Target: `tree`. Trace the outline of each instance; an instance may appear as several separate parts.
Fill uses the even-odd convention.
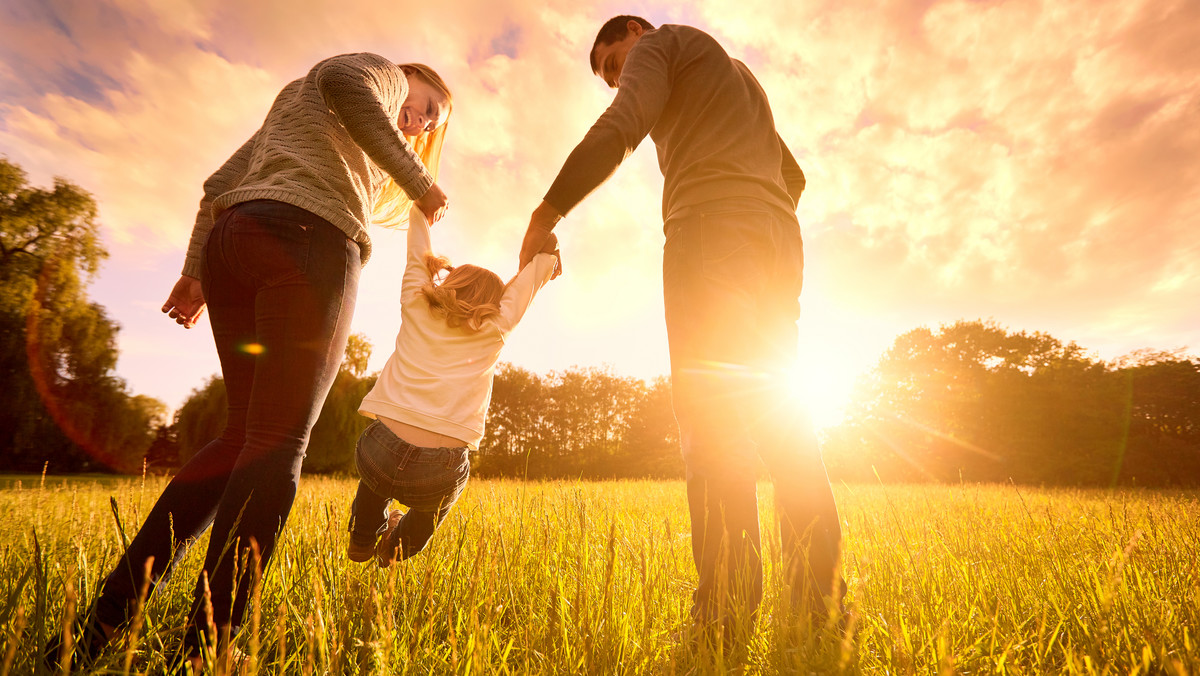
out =
[[[112,469],[136,471],[153,438],[152,428],[165,409],[159,401],[129,396],[124,381],[115,376],[117,325],[108,318],[102,307],[87,300],[86,286],[108,254],[100,243],[96,204],[89,194],[63,179],[56,179],[52,191],[29,186],[23,169],[0,157],[0,373],[6,382],[5,403],[0,409],[0,466],[7,469],[34,470],[48,463],[52,471]]]
[[[349,336],[341,369],[359,378],[364,377],[373,348],[366,335],[361,333],[355,333]]]
[[[531,459],[536,458],[535,467],[539,466],[550,453],[544,422],[545,396],[545,385],[538,375],[509,363],[500,363],[495,372],[484,437],[474,458],[472,471],[485,475],[526,477]]]
[[[1181,351],[1169,352],[1141,350],[1116,360],[1112,366],[1119,373],[1128,412],[1127,439],[1118,474],[1120,482],[1147,485],[1192,485],[1200,483],[1200,359],[1184,356]]]
[[[620,468],[619,475],[629,477],[682,478],[684,474],[683,458],[680,451],[678,427],[673,413],[670,379],[661,375],[651,383],[637,402],[630,418],[628,430],[620,457],[616,464]]]
[[[500,364],[495,375],[486,431],[472,470],[481,475],[540,478],[561,477],[611,478],[615,477],[682,476],[682,461],[678,449],[678,434],[670,404],[669,380],[661,377],[649,386],[639,379],[617,376],[607,369],[575,367],[543,377],[510,364]]]
[[[1043,333],[1009,332],[992,322],[961,321],[934,331],[923,327],[899,336],[870,374],[859,383],[845,426],[832,432],[826,446],[827,462],[833,475],[865,479],[868,470],[886,480],[1013,481],[1030,483],[1111,484],[1120,465],[1121,446],[1126,419],[1119,378],[1073,343],[1067,345]]]
[[[342,364],[311,433],[310,440],[302,471],[316,473],[354,472],[354,453],[358,437],[371,421],[358,412],[362,400],[374,385],[376,377],[363,378],[372,349],[370,342],[363,333],[350,335]]]
[[[179,455],[179,446],[174,426],[160,425],[155,429],[155,436],[154,440],[146,452],[144,461],[148,472],[159,474],[168,472],[180,466]]]
[[[176,413],[173,425],[177,439],[180,464],[185,463],[207,444],[221,434],[226,424],[228,400],[223,378],[214,374],[200,387],[193,390],[185,402]]]

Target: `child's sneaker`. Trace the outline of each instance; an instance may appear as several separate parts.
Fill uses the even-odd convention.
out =
[[[351,540],[346,549],[346,557],[355,563],[364,563],[371,561],[371,557],[374,556],[374,545],[361,545]]]
[[[352,537],[349,543],[347,551],[347,555],[350,561],[358,563],[363,563],[369,561],[375,554],[376,546],[373,544],[357,544]]]
[[[375,557],[380,567],[385,568],[390,567],[398,558],[401,544],[395,534],[401,519],[404,513],[399,510],[390,510],[386,528],[381,536],[374,550]]]

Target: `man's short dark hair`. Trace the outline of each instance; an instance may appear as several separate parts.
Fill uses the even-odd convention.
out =
[[[626,15],[620,15],[608,20],[599,31],[589,55],[590,63],[594,74],[598,72],[598,65],[596,61],[596,50],[599,46],[612,44],[626,38],[628,34],[628,22],[633,20],[647,30],[653,30],[654,26],[646,20],[638,16]]]

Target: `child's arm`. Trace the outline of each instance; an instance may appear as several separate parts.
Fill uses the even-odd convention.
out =
[[[558,248],[558,239],[556,235],[550,232],[539,253],[543,253],[552,255],[556,258],[556,262],[553,274],[550,278],[551,280],[555,279],[562,274],[561,254]]]
[[[500,316],[497,322],[505,336],[515,328],[527,310],[534,297],[547,282],[557,276],[560,272],[559,255],[557,249],[557,238],[552,232],[539,253],[508,284],[500,303]]]
[[[432,251],[429,225],[422,211],[414,204],[410,209],[407,242],[407,259],[401,287],[401,303],[405,302],[418,293],[423,286],[430,281],[430,275],[425,263],[425,256]]]

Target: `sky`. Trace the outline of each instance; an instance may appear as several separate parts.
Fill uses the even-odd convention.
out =
[[[48,186],[60,175],[95,195],[109,257],[89,291],[120,326],[118,372],[133,393],[154,396],[174,408],[219,368],[208,322],[186,332],[159,312],[179,273],[204,180],[257,129],[277,91],[328,55],[364,51],[432,65],[452,87],[455,102],[438,179],[454,205],[434,232],[434,247],[451,258],[513,275],[524,227],[567,155],[611,100],[612,92],[589,71],[588,52],[601,23],[615,14],[636,13],[655,23],[686,23],[707,31],[754,72],[770,98],[778,130],[808,175],[808,187],[798,208],[807,253],[798,386],[820,424],[834,422],[855,378],[873,365],[897,336],[914,328],[984,318],[1015,331],[1042,331],[1108,360],[1142,348],[1200,353],[1200,3],[1193,0],[772,0],[581,2],[574,0],[443,0],[437,3],[309,0],[7,0],[0,4],[0,154],[23,167],[35,185]],[[661,176],[648,138],[611,179],[558,226],[565,273],[542,292],[501,358],[542,374],[575,366],[603,366],[618,374],[649,378],[668,372],[661,289]],[[372,371],[387,360],[399,322],[397,290],[404,259],[404,233],[375,228],[373,258],[363,272],[353,328],[373,342]]]

